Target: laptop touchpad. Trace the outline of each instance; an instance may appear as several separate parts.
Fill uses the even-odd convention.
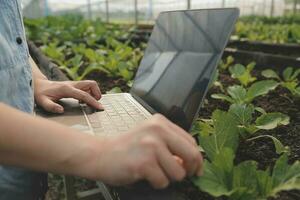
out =
[[[62,114],[55,114],[47,112],[41,110],[37,110],[36,113],[37,115],[48,119],[59,123],[81,131],[89,131],[90,129],[83,113],[80,105],[77,100],[73,99],[66,98],[59,101],[58,103],[64,107],[64,113]]]

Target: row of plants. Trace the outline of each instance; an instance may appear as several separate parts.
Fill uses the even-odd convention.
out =
[[[289,14],[291,15],[277,16],[272,17],[266,16],[261,16],[253,15],[240,17],[239,21],[247,23],[257,22],[261,22],[265,24],[299,24],[300,22],[300,14]]]
[[[100,71],[109,77],[119,77],[129,83],[133,79],[133,74],[141,58],[142,54],[141,48],[130,46],[131,36],[134,27],[123,26],[114,24],[106,24],[99,21],[94,21],[86,20],[82,17],[78,15],[68,15],[61,17],[51,17],[36,19],[24,19],[26,29],[27,37],[35,42],[47,56],[63,70],[73,80],[82,80],[88,75],[95,71]]]
[[[26,29],[27,37],[35,42],[41,48],[44,53],[64,70],[71,79],[76,80],[81,80],[93,72],[99,71],[111,77],[117,76],[126,81],[130,85],[135,70],[142,56],[142,51],[146,45],[141,45],[137,46],[132,43],[135,28],[127,25],[108,24],[101,22],[101,20],[92,21],[84,19],[81,15],[67,15],[65,16],[50,16],[45,18],[33,19],[24,19]],[[300,25],[295,23],[287,23],[299,18],[295,17],[264,18],[266,17],[244,17],[236,24],[236,32],[232,39],[262,41],[283,43],[285,42],[300,43]],[[274,23],[280,20],[285,23]],[[268,20],[275,22],[271,24]]]
[[[278,16],[274,17],[260,16],[250,15],[252,16],[244,16],[240,18],[236,26],[236,31],[233,39],[255,41],[261,41],[271,43],[300,43],[300,15],[294,15]]]
[[[232,39],[237,40],[256,41],[260,41],[270,43],[295,43],[299,44],[300,42],[300,24],[298,23],[286,24],[281,24],[277,23],[273,24],[264,23],[263,21],[255,20],[254,21],[246,22],[241,21],[237,22],[236,26],[236,30]]]
[[[296,190],[300,190],[300,164],[299,160],[289,164],[288,157],[292,153],[289,146],[282,144],[280,140],[268,132],[280,126],[287,126],[290,122],[290,117],[286,114],[279,112],[268,112],[261,107],[257,106],[259,97],[266,95],[280,87],[289,91],[290,98],[291,103],[295,103],[300,97],[300,88],[299,81],[300,69],[294,70],[290,67],[286,68],[281,75],[270,69],[262,71],[260,76],[265,80],[257,80],[258,77],[253,76],[252,70],[256,67],[254,62],[246,66],[239,64],[234,64],[234,59],[229,56],[226,60],[221,62],[216,77],[220,74],[229,74],[234,81],[234,85],[228,85],[226,91],[220,80],[215,78],[211,87],[218,87],[221,93],[211,94],[211,98],[227,102],[229,109],[225,110],[215,109],[209,118],[201,118],[195,123],[193,131],[194,135],[198,138],[199,144],[205,155],[204,168],[204,174],[201,178],[196,178],[192,181],[198,188],[214,197],[225,197],[230,200],[262,200],[277,196],[281,191]],[[241,145],[246,143],[255,142],[264,139],[272,140],[274,146],[274,150],[278,156],[274,158],[274,164],[271,166],[258,166],[261,164],[257,161],[246,159],[239,162],[237,152]]]

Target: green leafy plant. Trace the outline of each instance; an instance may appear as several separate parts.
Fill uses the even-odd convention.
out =
[[[255,66],[255,62],[252,62],[245,67],[244,65],[238,64],[235,65],[230,67],[229,70],[230,73],[232,78],[238,79],[243,86],[249,86],[247,85],[257,80],[256,79],[256,78],[251,75],[251,73]]]
[[[67,15],[65,16],[51,17],[51,16],[39,19],[26,19],[25,24],[29,38],[40,44],[41,42],[43,52],[53,61],[59,65],[67,74],[72,80],[79,80],[83,79],[91,73],[95,71],[99,71],[104,72],[107,76],[115,78],[121,78],[128,82],[130,82],[133,78],[134,73],[142,56],[142,51],[138,48],[134,48],[129,45],[132,32],[136,28],[131,26],[124,26],[113,24],[106,24],[100,21],[102,20],[93,21],[84,19],[81,15]]]
[[[299,160],[292,165],[288,165],[287,156],[289,152],[289,148],[285,146],[277,139],[270,135],[262,135],[248,139],[248,141],[256,140],[263,137],[272,139],[276,149],[276,153],[282,154],[275,164],[272,171],[268,168],[265,170],[259,170],[255,161],[245,161],[238,164],[234,164],[235,153],[238,147],[241,128],[252,126],[257,129],[269,130],[281,124],[287,124],[289,120],[288,116],[278,113],[265,113],[258,117],[253,124],[253,114],[255,110],[254,105],[249,105],[233,104],[228,112],[217,110],[213,112],[211,120],[201,120],[194,127],[194,135],[198,137],[201,148],[205,153],[207,157],[204,162],[204,175],[193,179],[194,184],[202,191],[206,192],[215,197],[225,196],[230,200],[249,200],[258,199],[265,200],[269,197],[274,197],[280,192],[285,190],[300,189],[300,165]]]
[[[262,130],[270,130],[275,128],[281,125],[288,125],[290,120],[289,116],[278,112],[274,112],[268,113],[264,112],[258,117],[254,120],[254,114],[255,110],[262,110],[259,108],[255,108],[252,104],[248,105],[244,104],[232,104],[228,112],[234,117],[234,119],[238,124],[238,129],[240,134],[244,139],[248,139],[248,141],[256,139],[264,138],[268,138],[272,140],[275,146],[276,151],[279,155],[284,152],[289,153],[289,148],[285,146],[276,138],[270,135],[261,135],[254,137],[252,137],[257,131]]]
[[[274,70],[269,69],[262,71],[262,76],[266,77],[267,78],[272,78],[278,80],[281,86],[289,90],[293,95],[298,96],[300,97],[300,88],[299,81],[297,78],[300,74],[300,69],[295,70],[294,71],[292,67],[288,67],[283,71],[282,75],[282,79]]]
[[[219,79],[219,73],[220,75],[219,69],[216,69],[213,74],[211,81],[209,85],[209,88],[214,87],[212,86],[219,87],[223,93],[224,91],[225,93],[223,85],[218,79]]]
[[[231,103],[242,104],[248,104],[252,102],[255,98],[260,96],[265,95],[270,91],[275,89],[278,85],[279,84],[275,81],[271,80],[263,80],[265,81],[260,81],[256,82],[253,84],[247,89],[246,90],[243,86],[237,85],[232,86],[228,87],[227,91],[228,95],[222,94],[212,94],[211,97],[217,99],[219,99],[227,101]]]
[[[205,160],[204,165],[204,174],[202,177],[194,179],[194,182],[201,190],[206,192],[215,197],[227,196],[229,200],[252,200],[254,199],[265,200],[269,197],[275,197],[279,192],[294,189],[300,189],[300,162],[298,161],[291,165],[288,164],[287,154],[283,154],[276,162],[272,171],[268,169],[264,171],[258,169],[256,161],[245,161],[235,166],[234,163],[234,153],[230,148],[225,148],[222,152],[218,152],[212,160],[212,161]]]
[[[275,128],[280,125],[285,125],[289,124],[289,120],[290,120],[289,116],[286,115],[278,112],[275,112],[267,113],[261,110],[261,108],[256,108],[251,104],[233,104],[230,106],[229,113],[230,113],[234,116],[235,120],[240,124],[238,126],[241,134],[242,132],[243,136],[246,132],[247,133],[251,135],[255,133],[259,130],[270,130]],[[261,115],[254,120],[253,116],[255,112],[255,110],[259,110],[260,113],[262,111]]]
[[[229,148],[235,151],[238,145],[238,141],[239,135],[237,126],[239,126],[237,122],[231,114],[227,112],[219,110],[213,112],[211,120],[201,121],[199,123],[199,128],[200,130],[197,135],[199,139],[200,145],[205,151],[206,155],[212,160],[215,156],[215,155],[223,151],[224,148]]]
[[[115,87],[110,90],[106,92],[108,93],[106,94],[113,94],[118,93],[122,93],[122,91],[120,87]]]
[[[236,30],[235,35],[231,39],[240,40],[261,41],[265,42],[274,43],[300,43],[300,25],[296,23],[292,23],[288,24],[282,23],[281,24],[277,23],[272,24],[268,23],[264,23],[263,21],[259,20],[255,20],[251,21],[243,22],[245,21],[239,21],[236,25]]]
[[[61,65],[63,65],[63,61],[65,60],[65,56],[63,52],[64,51],[66,47],[64,46],[58,46],[59,42],[57,41],[53,41],[55,42],[52,42],[47,45],[42,46],[41,48],[43,52],[58,64]]]
[[[84,56],[78,55],[77,55],[65,62],[66,65],[64,65],[60,66],[61,69],[65,71],[70,78],[74,80],[81,80],[80,75],[79,77],[78,72],[83,63],[82,58]]]
[[[224,62],[222,59],[219,63],[219,69],[225,71],[223,70],[227,70],[234,62],[234,58],[232,56],[228,56]]]

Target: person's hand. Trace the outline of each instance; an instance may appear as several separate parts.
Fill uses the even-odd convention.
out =
[[[202,175],[202,157],[197,147],[195,140],[187,133],[182,129],[171,122],[161,115],[157,114],[150,119],[129,132],[117,137],[108,137],[101,147],[101,152],[98,156],[96,152],[95,157],[88,163],[89,167],[85,168],[86,174],[84,176],[89,178],[103,181],[105,183],[113,185],[128,185],[140,180],[146,180],[150,182],[154,188],[163,188],[173,181],[180,181],[186,176],[198,175]],[[95,177],[97,173],[100,177]]]
[[[64,113],[64,108],[60,105],[55,102],[63,98],[74,98],[83,102],[97,109],[104,109],[98,101],[101,97],[101,92],[98,85],[95,81],[67,81],[61,82],[51,81],[44,79],[39,79],[35,81],[34,91],[34,95],[36,103],[47,111],[57,113]]]

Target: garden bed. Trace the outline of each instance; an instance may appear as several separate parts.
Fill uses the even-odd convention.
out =
[[[296,58],[297,51],[291,56],[277,54],[275,50],[271,53],[271,47],[265,45],[263,52],[258,52],[259,48],[241,47],[237,49],[226,49],[210,89],[199,113],[199,119],[195,122],[193,133],[202,147],[205,151],[205,170],[211,169],[214,173],[210,174],[206,171],[202,178],[188,179],[180,183],[173,184],[165,190],[157,191],[144,183],[139,183],[134,186],[117,188],[110,187],[111,192],[115,199],[125,200],[146,199],[198,200],[223,199],[235,200],[240,199],[269,199],[277,193],[276,200],[293,200],[300,199],[300,192],[292,189],[300,189],[300,166],[299,162],[300,152],[300,107],[299,62]],[[70,31],[64,29],[74,22],[55,20],[50,23],[58,27],[50,31],[48,26],[44,28],[52,34],[40,32],[30,32],[34,34],[41,34],[35,42],[39,45],[45,54],[67,74],[63,76],[57,66],[49,62],[40,61],[43,57],[37,48],[31,48],[30,52],[37,55],[32,55],[39,64],[43,64],[50,69],[47,75],[51,77],[59,76],[68,77],[74,80],[91,79],[96,80],[103,92],[128,92],[145,48],[144,43],[147,39],[149,31],[122,30],[118,27],[78,20],[79,26],[71,26]],[[208,188],[209,184],[202,184],[213,174],[220,175],[213,178],[214,187]],[[28,23],[34,30],[40,27],[35,24]],[[83,188],[88,188],[96,183],[86,185],[83,181]],[[218,140],[223,140],[225,145],[219,146]],[[220,164],[212,168],[221,159],[225,160]],[[283,175],[278,174],[278,168],[283,171]],[[247,198],[242,195],[254,195]],[[266,180],[270,185],[263,185]],[[235,43],[236,47],[243,44]],[[294,26],[288,27],[294,30]],[[284,176],[290,173],[290,177]],[[66,25],[62,28],[61,23]],[[213,144],[209,148],[208,144]],[[288,155],[288,161],[285,160]],[[294,37],[290,41],[294,41]],[[285,189],[289,191],[281,191]]]
[[[263,135],[268,134],[273,136],[280,140],[285,145],[289,146],[292,152],[288,159],[290,163],[300,160],[300,99],[290,100],[295,98],[285,89],[279,88],[266,95],[255,100],[255,105],[262,107],[268,112],[280,112],[290,116],[290,122],[287,126],[282,126],[270,131],[261,131],[259,134]],[[143,199],[146,195],[149,199],[178,200],[202,200],[227,199],[225,198],[215,198],[205,193],[201,192],[195,187],[191,181],[185,180],[183,183],[171,185],[167,190],[157,192],[149,187],[142,184],[140,186],[132,188],[114,188],[118,197],[122,200],[128,200]],[[275,161],[278,157],[273,142],[269,139],[266,138],[261,140],[245,142],[246,141],[241,141],[238,148],[235,163],[240,163],[246,160],[253,160],[259,163],[259,168],[264,170],[269,167],[274,165]],[[212,88],[207,95],[207,100],[199,112],[199,117],[206,119],[210,117],[215,109],[228,110],[230,105],[210,97],[213,93],[221,92],[219,88]],[[296,200],[300,199],[300,191],[292,190],[294,191],[284,192],[280,193],[277,198],[271,198],[274,200]],[[222,74],[220,80],[225,88],[237,82],[228,74]],[[252,72],[257,75],[260,79],[264,78],[260,76],[261,70],[258,69]]]
[[[269,134],[279,139],[284,145],[288,145],[291,149],[291,153],[289,157],[289,162],[292,163],[300,159],[300,148],[299,144],[300,138],[300,103],[299,99],[295,99],[288,90],[279,87],[266,95],[255,99],[254,104],[261,107],[268,112],[280,112],[286,114],[290,117],[290,123],[285,126],[281,126],[276,129],[268,131],[260,131],[260,134]],[[138,184],[134,187],[110,188],[116,199],[127,200],[141,199],[146,196],[150,199],[177,200],[194,200],[227,199],[225,198],[215,198],[205,193],[201,192],[193,185],[191,181],[187,180],[182,183],[172,184],[168,189],[160,191],[156,191],[146,184]],[[265,169],[273,166],[275,161],[278,157],[275,151],[274,145],[272,141],[268,139],[261,139],[261,140],[246,142],[241,140],[236,156],[235,163],[239,163],[245,160],[256,160],[259,164],[259,169]],[[100,71],[87,75],[86,79],[92,79],[97,81],[104,92],[110,90],[116,86],[120,87],[123,92],[128,92],[130,88],[127,83],[120,77],[109,77],[104,73]],[[211,94],[222,92],[219,87],[212,87],[207,94],[207,99],[203,105],[199,113],[199,118],[210,118],[215,109],[228,110],[230,104],[211,98]],[[219,75],[219,80],[225,88],[233,84],[238,84],[237,80],[232,78],[228,71],[224,71]],[[295,200],[300,198],[300,191],[281,192],[278,198],[274,198],[277,200]],[[45,59],[41,59],[41,52],[37,51],[32,43],[30,43],[30,50],[39,65]],[[261,80],[266,78],[261,76],[262,68],[259,67],[252,71],[251,74]],[[89,188],[93,183],[82,181],[80,188]],[[53,66],[50,61],[46,66]],[[278,72],[283,70],[276,69]],[[55,71],[52,75],[57,74]],[[60,75],[58,76],[65,77]]]
[[[281,69],[281,70],[288,66],[300,66],[300,61],[299,59],[287,56],[277,55],[266,53],[260,52],[256,52],[245,50],[234,49],[230,48],[226,48],[224,52],[223,57],[224,58],[231,55],[231,56],[235,57],[235,58],[237,62],[245,65],[251,62],[256,62],[256,63],[261,69],[271,67],[277,69]]]
[[[296,58],[300,58],[300,45],[298,44],[274,44],[256,41],[235,41],[233,40],[229,42],[228,47],[237,49],[242,50],[258,52],[267,53],[269,54],[282,55],[289,57]]]

